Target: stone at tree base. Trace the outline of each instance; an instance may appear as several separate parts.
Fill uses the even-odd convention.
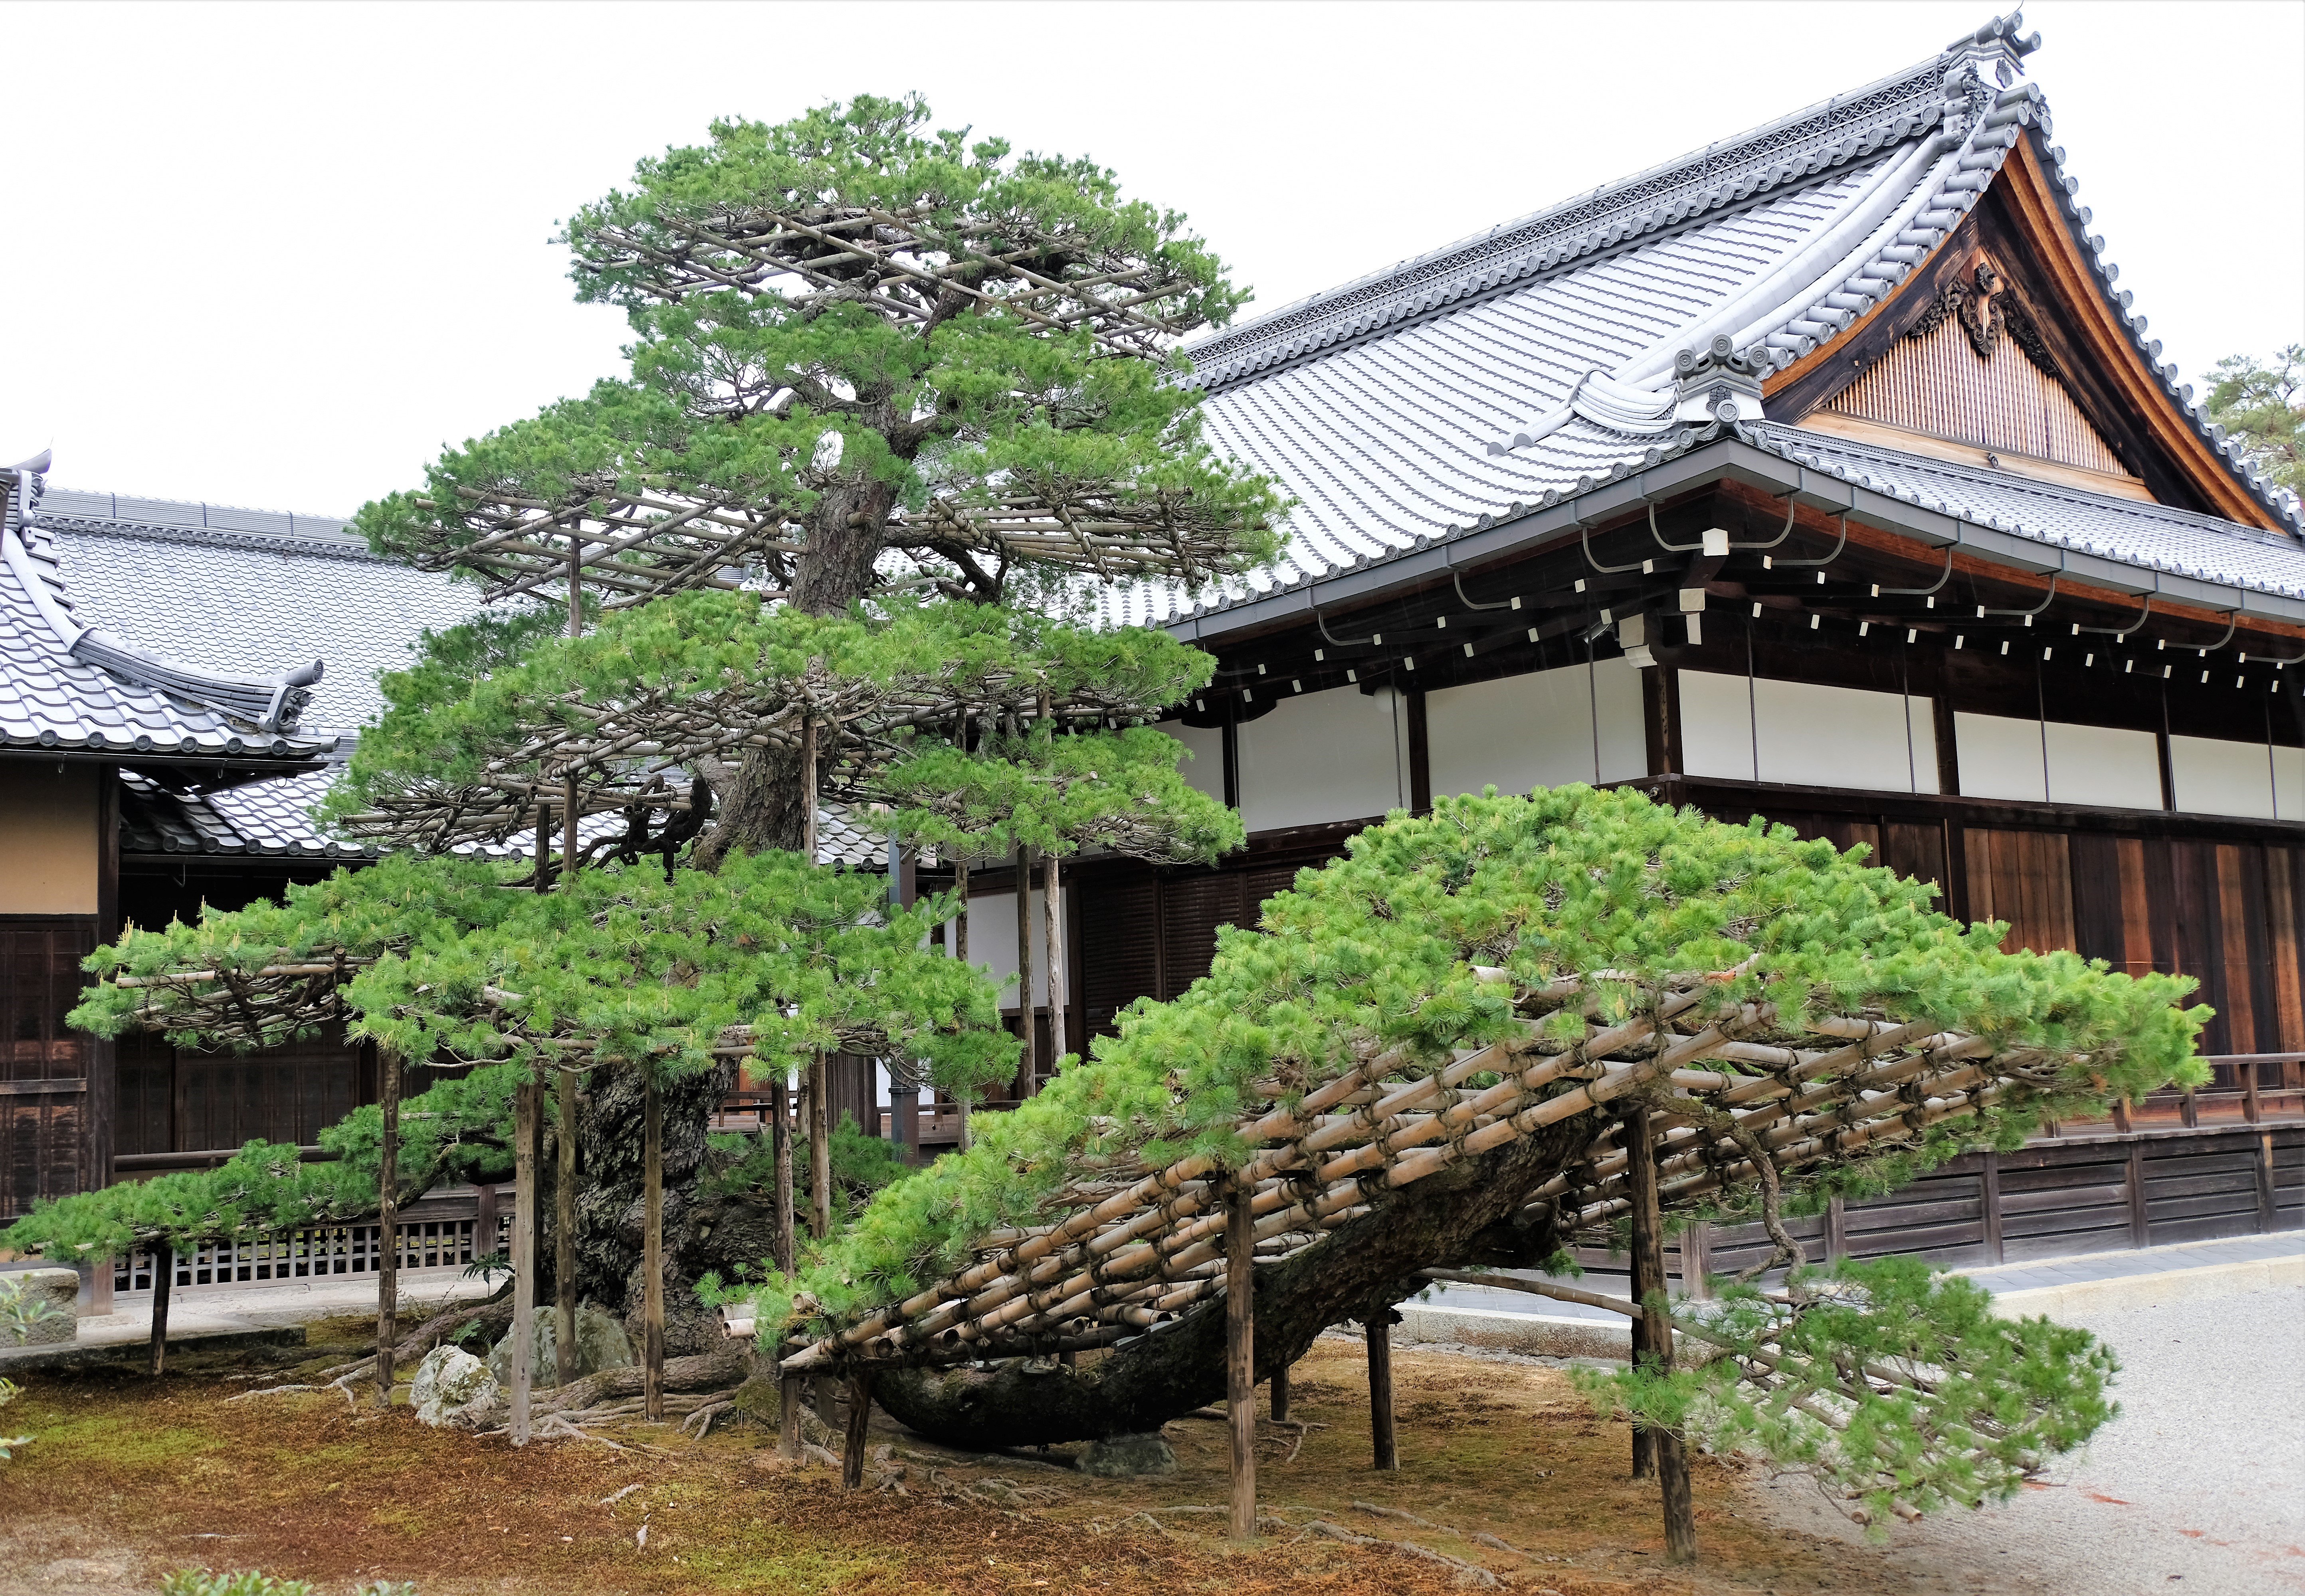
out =
[[[55,1311],[20,1329],[13,1318],[0,1317],[0,1346],[39,1346],[72,1343],[77,1339],[77,1307],[80,1282],[78,1271],[71,1269],[41,1269],[9,1271],[0,1277],[0,1292],[21,1293],[26,1304],[43,1302]]]
[[[442,1346],[429,1353],[419,1364],[412,1383],[410,1399],[418,1421],[430,1426],[478,1429],[503,1401],[503,1389],[481,1360],[451,1346]]]
[[[637,1362],[634,1349],[620,1321],[594,1304],[587,1303],[578,1305],[575,1317],[577,1356],[574,1374],[578,1379],[608,1368],[632,1366]],[[540,1388],[557,1384],[557,1312],[547,1307],[535,1315],[532,1370],[533,1383]],[[498,1384],[508,1388],[511,1381],[512,1337],[508,1333],[498,1341],[486,1361],[489,1372]]]
[[[1089,1442],[1077,1456],[1075,1465],[1079,1472],[1093,1476],[1116,1478],[1174,1475],[1178,1469],[1173,1448],[1164,1437],[1157,1433],[1110,1436]]]

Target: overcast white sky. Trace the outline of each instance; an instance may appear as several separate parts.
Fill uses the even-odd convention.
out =
[[[716,114],[775,120],[855,91],[924,91],[945,125],[965,123],[1029,149],[1094,155],[1141,197],[1186,211],[1267,310],[1902,68],[1994,14],[1987,0],[1937,4],[966,5],[13,5],[5,11],[7,219],[0,227],[7,341],[0,358],[0,461],[55,446],[59,485],[335,514],[416,480],[436,451],[619,371],[620,316],[572,301],[557,221],[625,177],[641,154],[698,139]],[[2063,4],[2027,8],[2046,45],[2029,62],[2126,285],[2190,378],[2233,351],[2263,352],[2305,336],[2305,4]]]

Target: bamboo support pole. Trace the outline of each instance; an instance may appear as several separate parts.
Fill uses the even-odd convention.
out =
[[[398,1210],[397,1191],[402,1060],[395,1048],[378,1047],[381,1129],[379,1147],[376,1399],[378,1406],[388,1406],[394,1382],[397,1318]]]
[[[663,1215],[662,1103],[658,1086],[652,1076],[646,1082],[644,1104],[644,1198],[643,1399],[645,1417],[654,1423],[664,1419],[665,1289],[663,1262]]]
[[[513,1230],[514,1311],[509,1428],[513,1445],[524,1447],[530,1439],[533,1350],[536,1257],[534,1241],[538,1199],[534,1133],[540,1115],[540,1087],[532,1076],[516,1086],[515,1101],[515,1209]]]
[[[573,1072],[558,1071],[556,1082],[557,1116],[554,1241],[554,1277],[556,1291],[556,1385],[564,1387],[574,1380],[577,1362],[576,1327],[577,1291],[575,1246],[577,1155],[576,1088]]]
[[[149,1373],[156,1380],[164,1373],[166,1335],[174,1270],[174,1253],[172,1244],[166,1239],[155,1240],[150,1245],[153,1270],[153,1296],[149,1331]]]
[[[1250,1203],[1255,1189],[1243,1181],[1226,1179],[1226,1332],[1228,1413],[1230,1445],[1230,1533],[1236,1540],[1254,1539],[1256,1524],[1255,1377],[1254,1372],[1254,1259]]]

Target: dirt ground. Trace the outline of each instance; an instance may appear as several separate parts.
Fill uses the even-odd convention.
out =
[[[1737,1464],[1699,1458],[1694,1484],[1703,1560],[1694,1570],[1665,1570],[1655,1488],[1629,1479],[1627,1427],[1595,1417],[1561,1369],[1527,1361],[1404,1349],[1395,1354],[1399,1472],[1370,1471],[1365,1368],[1357,1343],[1331,1336],[1296,1368],[1290,1424],[1260,1426],[1261,1539],[1243,1547],[1223,1540],[1227,1455],[1222,1424],[1192,1418],[1169,1426],[1180,1473],[1163,1480],[1096,1480],[1025,1456],[960,1463],[880,1420],[872,1435],[877,1487],[845,1493],[829,1469],[783,1464],[768,1428],[740,1421],[698,1440],[637,1422],[608,1432],[634,1450],[561,1440],[527,1447],[420,1427],[404,1405],[382,1413],[330,1393],[230,1400],[247,1365],[188,1358],[159,1382],[120,1372],[35,1378],[6,1414],[11,1430],[37,1439],[0,1472],[0,1596],[149,1592],[174,1567],[259,1568],[340,1592],[377,1578],[413,1581],[422,1596],[491,1592],[1026,1592],[1078,1591],[1372,1593],[1484,1587],[1467,1564],[1535,1596],[1863,1591],[1897,1596],[1905,1582],[1871,1552],[1776,1526]]]

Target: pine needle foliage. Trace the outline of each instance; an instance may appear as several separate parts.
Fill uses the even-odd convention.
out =
[[[1565,974],[1613,972],[1603,1001],[1630,1015],[1672,974],[1737,970],[1705,989],[1712,1013],[1771,1001],[1789,1038],[1814,1014],[1869,1014],[1961,1028],[2030,1061],[2027,1089],[2007,1096],[1978,1136],[2206,1074],[2191,1050],[2207,1009],[2175,1007],[2192,983],[2169,976],[2129,977],[2068,953],[2002,952],[2002,925],[1961,926],[1932,908],[1934,889],[1759,820],[1737,828],[1656,805],[1637,792],[1571,785],[1518,797],[1443,798],[1425,819],[1398,813],[1352,840],[1348,853],[1265,903],[1260,928],[1221,928],[1212,971],[1173,1002],[1139,1001],[1118,1015],[1118,1031],[1015,1111],[979,1118],[975,1145],[891,1186],[797,1279],[773,1278],[757,1298],[765,1337],[817,1335],[965,1264],[977,1237],[992,1229],[1050,1222],[1068,1206],[1059,1191],[1084,1167],[1158,1166],[1193,1151],[1237,1168],[1250,1155],[1235,1127],[1266,1103],[1256,1084],[1277,1081],[1286,1102],[1381,1048],[1405,1049],[1412,1074],[1503,1037],[1520,1020],[1512,994]],[[1482,979],[1475,964],[1506,968],[1510,984]]]
[[[1714,1303],[1680,1303],[1672,1315],[1680,1336],[1712,1354],[1693,1367],[1580,1372],[1579,1383],[1595,1401],[1700,1441],[1715,1451],[1751,1450],[1787,1471],[1807,1473],[1858,1522],[1875,1526],[1947,1507],[2008,1499],[2053,1457],[2080,1447],[2117,1412],[2107,1393],[2119,1363],[2090,1333],[2038,1318],[1996,1318],[1988,1291],[1913,1257],[1840,1261],[1830,1270],[1798,1270],[1786,1292],[1768,1294],[1751,1285],[1731,1285]]]

